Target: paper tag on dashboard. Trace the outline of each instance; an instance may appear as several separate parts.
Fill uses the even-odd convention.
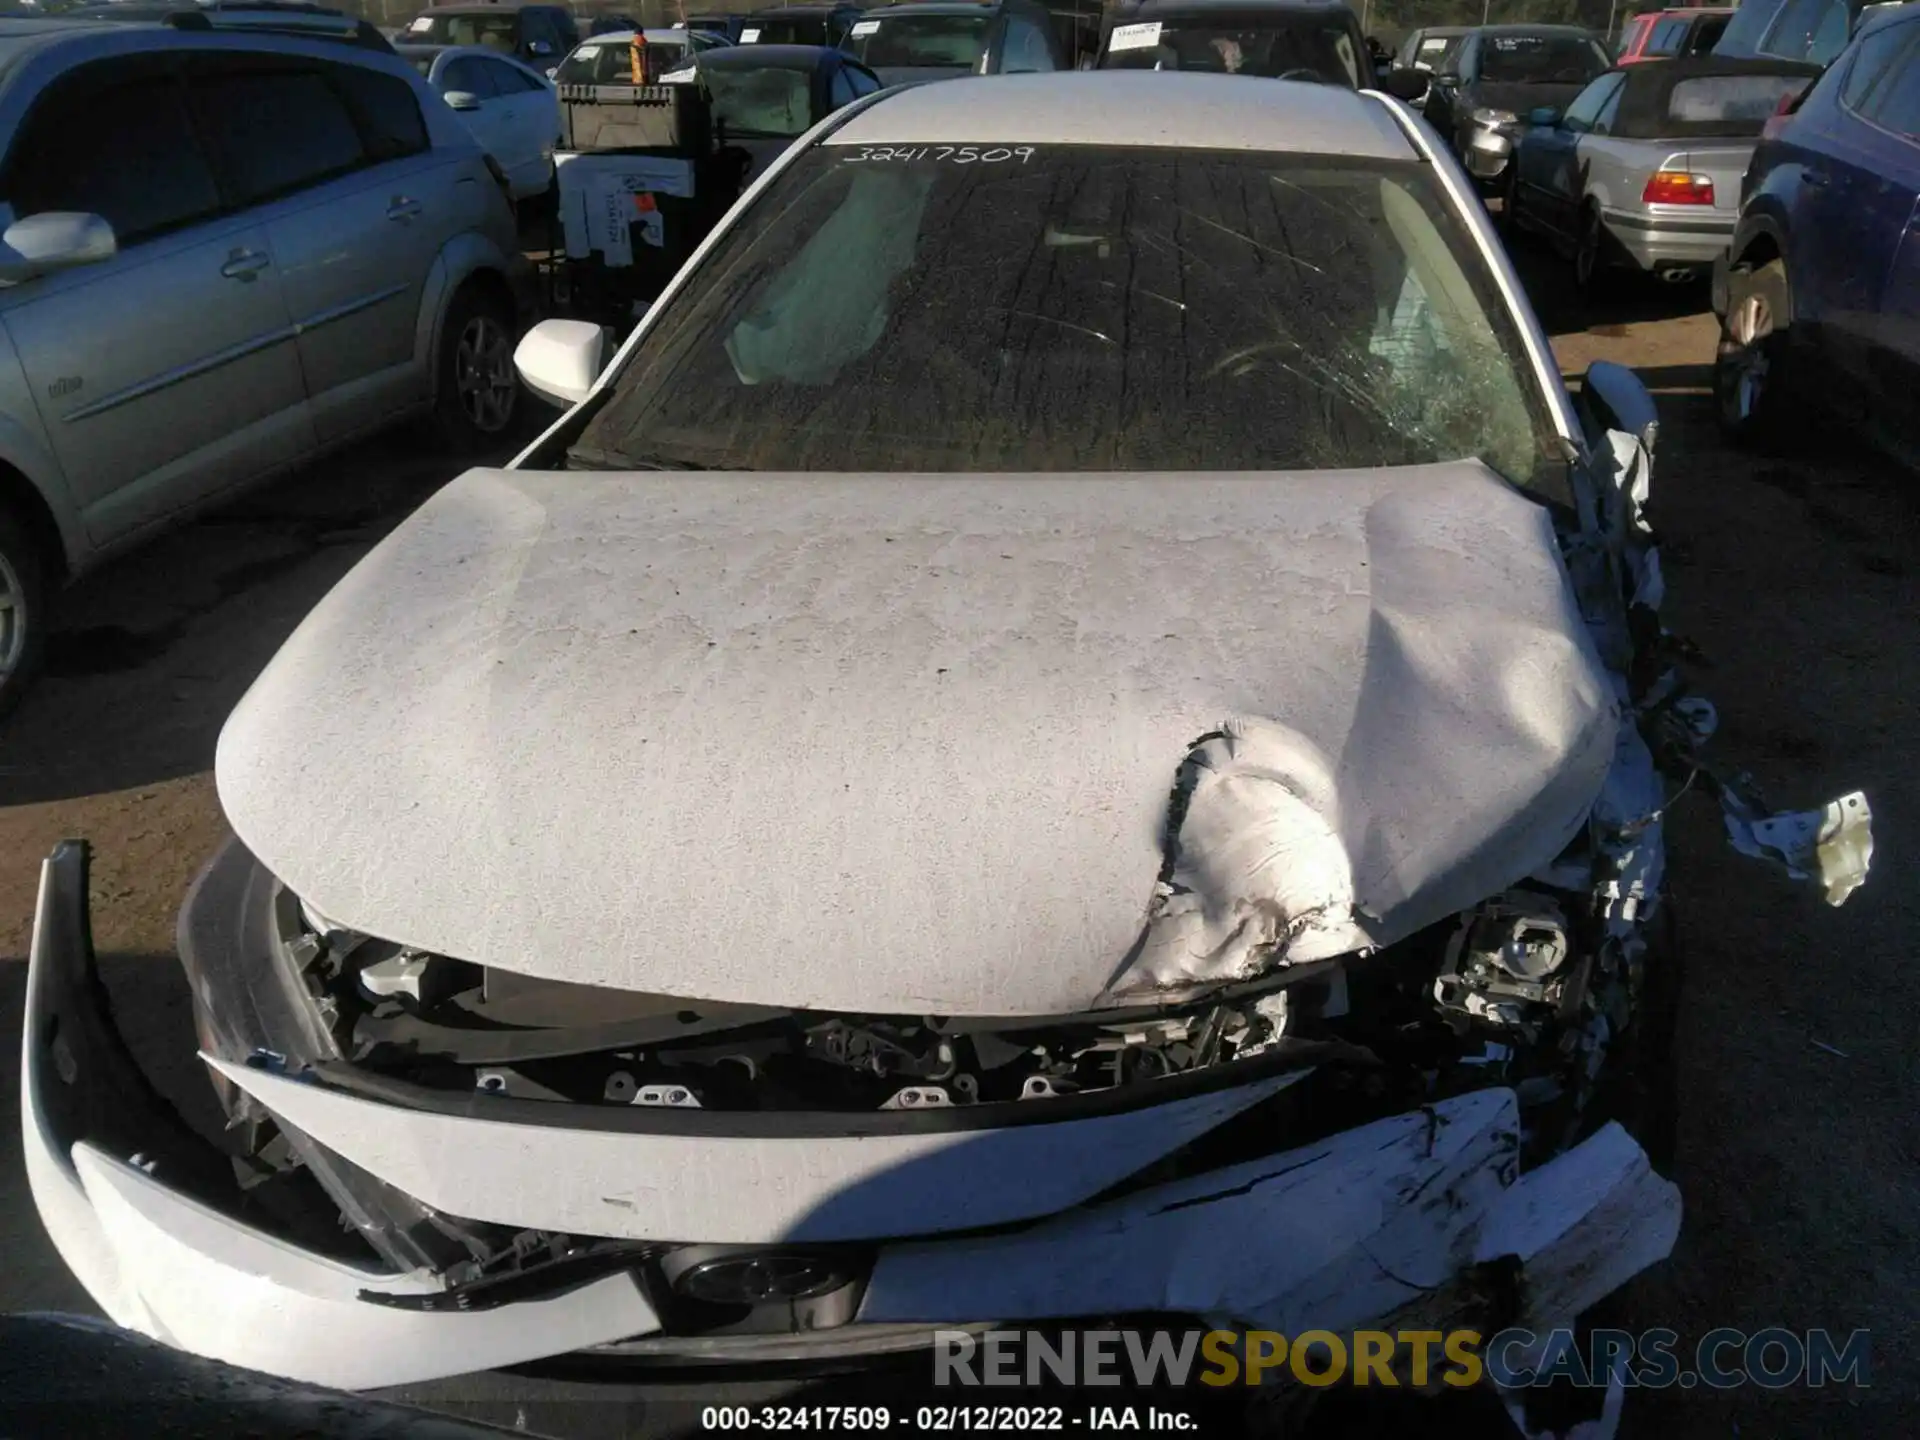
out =
[[[854,24],[850,32],[852,36],[863,38],[878,32],[881,22],[878,20],[863,20]]]
[[[1145,22],[1117,26],[1112,32],[1108,46],[1109,52],[1154,48],[1160,44],[1161,22]]]
[[[741,44],[749,44],[757,42],[761,33],[760,28],[747,28],[742,30],[741,39]]]

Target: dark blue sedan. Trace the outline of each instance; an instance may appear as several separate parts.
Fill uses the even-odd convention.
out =
[[[1723,426],[1735,441],[1763,444],[1790,431],[1811,398],[1843,408],[1851,418],[1913,427],[1915,380],[1920,377],[1920,5],[1906,5],[1869,18],[1846,50],[1792,108],[1769,121],[1745,178],[1741,216],[1726,258],[1715,268],[1714,307],[1723,322],[1713,385]]]

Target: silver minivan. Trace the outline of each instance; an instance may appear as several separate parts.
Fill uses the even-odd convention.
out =
[[[470,448],[508,431],[515,414],[512,342],[531,310],[534,287],[500,178],[454,113],[397,57],[313,38],[52,20],[0,21],[0,605],[0,715],[17,702],[41,658],[54,590],[101,559],[214,500],[409,415],[432,414],[452,446]]]

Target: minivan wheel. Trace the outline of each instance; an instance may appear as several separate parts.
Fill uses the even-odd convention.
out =
[[[1757,268],[1739,266],[1731,276],[1713,374],[1716,407],[1723,433],[1738,445],[1755,447],[1777,444],[1784,430],[1782,370],[1786,357],[1790,308],[1784,262],[1776,258]]]
[[[473,451],[498,442],[510,432],[518,409],[519,389],[513,362],[514,320],[508,304],[483,290],[470,287],[457,296],[444,321],[437,364],[436,415],[443,440],[457,451]]]
[[[49,609],[41,557],[29,534],[12,514],[0,506],[0,717],[12,711],[33,681],[43,657]]]

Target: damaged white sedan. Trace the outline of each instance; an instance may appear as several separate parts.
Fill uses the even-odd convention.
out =
[[[1718,793],[1736,841],[1843,896],[1864,876],[1870,840],[1861,796],[1806,815],[1768,816],[1700,766],[1712,711],[1681,687],[1660,625],[1658,558],[1643,517],[1654,414],[1629,372],[1596,365],[1576,407],[1463,174],[1396,101],[1317,86],[1119,72],[889,91],[837,114],[772,166],[605,367],[596,330],[550,322],[521,347],[528,383],[578,405],[509,469],[468,472],[397,529],[314,610],[238,706],[219,742],[218,791],[237,836],[189,895],[179,932],[207,1065],[238,1143],[217,1152],[151,1096],[114,1031],[92,968],[83,845],[48,861],[33,944],[23,1111],[35,1200],[65,1259],[113,1319],[190,1350],[308,1381],[378,1387],[569,1352],[799,1358],[923,1344],[934,1327],[1148,1313],[1298,1332],[1471,1314],[1483,1325],[1566,1323],[1673,1246],[1681,1207],[1637,1141],[1660,1125],[1630,1064],[1669,988],[1661,814],[1682,787]]]

